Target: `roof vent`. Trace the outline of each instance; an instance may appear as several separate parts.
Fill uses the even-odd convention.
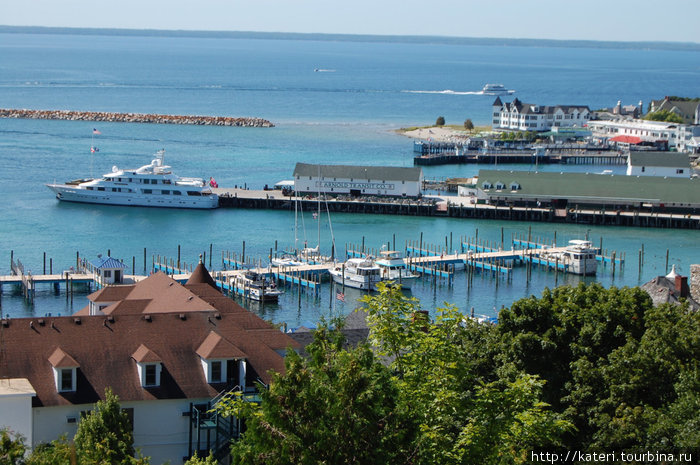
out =
[[[143,319],[148,322],[151,322],[152,320],[152,318],[150,314],[146,314],[148,315],[144,315]]]
[[[8,327],[9,325],[9,319],[6,318],[2,320],[2,326],[4,327]]]
[[[79,318],[74,318],[74,323],[78,325],[82,324],[81,323],[81,319]]]
[[[180,319],[184,321],[187,318],[185,313],[180,313],[179,316]]]
[[[45,320],[43,319],[38,319],[37,321],[40,326],[44,326],[45,324]]]
[[[214,312],[214,317],[217,319],[221,319],[221,313],[217,312],[215,314]]]
[[[113,315],[109,315],[107,318],[107,321],[111,323],[114,323],[115,321],[115,319]]]
[[[189,296],[187,300],[190,301],[195,297],[193,296]]]

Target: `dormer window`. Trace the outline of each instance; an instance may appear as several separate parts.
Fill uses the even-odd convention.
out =
[[[218,383],[229,383],[245,387],[245,383],[246,363],[245,359],[246,355],[237,347],[212,330],[199,347],[196,352],[200,357],[203,371],[207,383],[211,384]]]
[[[77,388],[77,369],[79,366],[75,359],[65,352],[60,348],[56,348],[49,358],[49,361],[53,368],[54,379],[57,392],[75,392]]]
[[[156,387],[160,386],[162,366],[162,361],[160,357],[143,344],[141,344],[137,350],[132,354],[132,358],[136,361],[139,379],[141,386],[145,388],[152,387]]]
[[[60,392],[71,392],[76,390],[76,368],[61,368],[57,369],[58,373],[58,383],[57,390]]]

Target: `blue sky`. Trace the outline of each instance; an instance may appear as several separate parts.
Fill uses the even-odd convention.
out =
[[[292,32],[404,35],[441,35],[445,36],[640,41],[700,42],[700,30],[697,26],[700,10],[700,0],[667,0],[660,2],[645,0],[588,0],[577,2],[557,0],[439,0],[435,2],[410,0],[354,0],[348,1],[316,0],[30,0],[0,0],[0,25],[114,28]]]

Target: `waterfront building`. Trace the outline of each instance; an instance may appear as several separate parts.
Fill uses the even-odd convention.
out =
[[[196,451],[207,456],[209,448],[224,457],[231,439],[241,431],[235,419],[223,419],[209,412],[215,397],[232,390],[242,390],[252,397],[256,382],[271,383],[271,371],[281,372],[285,369],[283,356],[287,347],[298,348],[297,342],[229,299],[212,286],[213,281],[201,264],[184,286],[162,273],[157,273],[135,285],[108,287],[91,296],[91,302],[114,302],[92,314],[92,304],[73,316],[2,319],[3,362],[0,366],[0,427],[8,427],[23,434],[31,447],[56,439],[62,434],[73,437],[82,413],[92,408],[92,404],[103,397],[106,387],[111,388],[132,420],[135,446],[154,463],[181,463]]]
[[[689,178],[692,172],[689,157],[686,153],[670,152],[662,152],[632,151],[628,153],[627,169],[626,174],[629,176],[651,176],[674,177]]]
[[[536,131],[547,131],[553,128],[564,127],[581,127],[588,123],[591,116],[591,112],[588,106],[578,105],[561,105],[549,106],[525,103],[516,98],[511,102],[503,102],[498,96],[493,104],[493,128],[497,130]]]
[[[592,138],[600,142],[614,142],[618,141],[630,145],[652,145],[685,152],[698,152],[700,137],[700,126],[667,122],[634,119],[613,121],[605,120],[592,120],[588,122],[588,128],[592,134]]]
[[[480,170],[477,184],[478,192],[477,200],[494,204],[564,209],[577,207],[586,208],[660,208],[669,211],[689,211],[700,208],[700,183],[697,179],[687,178],[648,176],[642,177],[621,175],[580,173],[492,170]]]
[[[650,112],[667,111],[673,113],[682,118],[685,124],[700,124],[700,101],[696,100],[692,101],[673,99],[668,96],[661,100],[652,100],[650,104]]]
[[[294,172],[294,189],[299,195],[320,193],[329,194],[349,194],[355,196],[376,195],[387,196],[416,197],[420,194],[423,180],[422,168],[408,167],[367,166],[335,165],[324,165],[297,163]]]

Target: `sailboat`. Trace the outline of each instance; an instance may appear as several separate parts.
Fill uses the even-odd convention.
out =
[[[320,254],[321,232],[321,199],[320,182],[319,184],[317,211],[312,213],[313,219],[317,221],[318,229],[318,241],[316,247],[309,247],[305,239],[304,246],[300,251],[298,247],[298,219],[299,215],[298,200],[298,195],[295,191],[295,203],[294,250],[282,252],[282,254],[271,259],[272,266],[298,266],[310,264],[320,264],[332,262],[334,260],[333,253],[330,257]],[[330,216],[330,212],[326,203],[326,207],[332,242],[332,250],[335,251],[335,245]],[[302,211],[301,217],[305,236],[306,230]],[[319,165],[319,181],[321,179]]]

